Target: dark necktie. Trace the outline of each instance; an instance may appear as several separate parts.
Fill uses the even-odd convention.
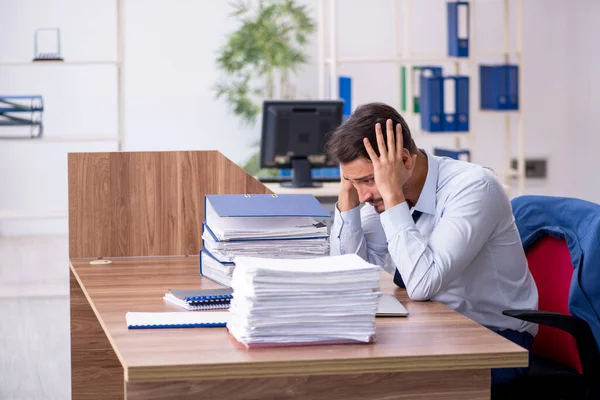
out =
[[[394,283],[398,286],[402,288],[406,287],[398,270],[398,268],[395,269],[394,279]],[[413,221],[416,223],[422,214],[422,212],[420,211],[415,210],[412,214]]]

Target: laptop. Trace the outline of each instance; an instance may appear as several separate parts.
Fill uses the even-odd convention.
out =
[[[378,308],[376,313],[376,317],[403,317],[408,315],[408,311],[393,295],[387,294],[382,294],[380,297]]]

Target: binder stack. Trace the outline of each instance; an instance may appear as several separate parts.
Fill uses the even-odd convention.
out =
[[[439,75],[429,76],[425,76],[421,75],[420,82],[421,97],[420,102],[421,126],[423,130],[430,132],[465,132],[469,130],[469,77],[457,75],[455,76],[443,76]]]
[[[226,287],[231,287],[231,278],[236,265],[236,258],[240,256],[253,257],[295,259],[322,257],[329,254],[329,242],[327,226],[318,220],[330,218],[330,214],[326,211],[314,196],[309,194],[261,195],[251,195],[234,194],[230,195],[206,195],[205,200],[205,218],[203,222],[202,247],[200,254],[200,274]]]
[[[380,297],[379,284],[381,268],[367,262],[354,253],[339,256],[323,257],[310,260],[302,259],[286,259],[278,260],[262,258],[238,257],[232,281],[233,297],[231,303],[227,327],[230,334],[240,343],[249,348],[256,347],[349,343],[375,343],[375,319]]]

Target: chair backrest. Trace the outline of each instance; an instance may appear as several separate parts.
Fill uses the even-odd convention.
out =
[[[566,314],[571,315],[568,308],[569,294],[573,270],[570,253],[565,240],[547,236],[543,236],[527,251],[527,256],[529,267],[537,286],[539,294],[539,310]],[[574,338],[569,334],[556,328],[539,325],[539,331],[534,340],[532,352],[567,366],[581,373],[582,369],[577,346]]]

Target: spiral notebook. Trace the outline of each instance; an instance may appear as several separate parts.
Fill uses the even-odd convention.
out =
[[[226,327],[230,313],[226,311],[224,312],[206,312],[200,313],[178,312],[130,312],[126,313],[126,320],[128,329],[149,329],[172,328],[194,328],[201,327],[205,328],[216,327]]]
[[[197,290],[181,289],[169,289],[169,293],[165,293],[164,300],[166,301],[190,311],[204,310],[223,309],[228,309],[234,292],[229,288],[224,288],[222,289],[201,289]]]

